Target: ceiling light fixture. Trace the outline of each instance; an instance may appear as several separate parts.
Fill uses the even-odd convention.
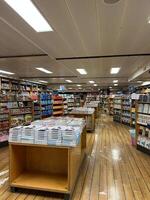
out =
[[[118,83],[118,80],[113,80],[113,83]]]
[[[114,84],[114,86],[118,86],[118,84]]]
[[[92,80],[88,82],[92,84],[96,82]]]
[[[110,89],[112,89],[111,85],[109,88]]]
[[[94,84],[94,86],[97,86],[97,84]]]
[[[79,84],[76,86],[81,87],[81,85]]]
[[[80,90],[82,90],[82,88],[77,88]]]
[[[40,80],[39,81],[39,82],[44,83],[48,83],[48,81]]]
[[[4,74],[13,75],[14,73],[2,70],[0,70],[0,73]]]
[[[85,75],[87,74],[86,70],[82,68],[77,68],[79,69],[76,69],[80,74]]]
[[[142,86],[149,85],[150,85],[150,81],[146,81],[142,83]]]
[[[67,88],[71,90],[74,88]]]
[[[36,7],[32,2],[31,0],[4,0],[7,4],[21,16],[35,31],[40,32],[46,32],[53,31],[52,27],[50,26],[46,20],[39,11]]]
[[[73,81],[69,80],[65,80],[66,82],[71,83]]]
[[[35,68],[41,71],[49,74],[54,73],[46,69],[42,68]]]
[[[112,74],[116,74],[120,71],[120,67],[112,67],[110,73]]]

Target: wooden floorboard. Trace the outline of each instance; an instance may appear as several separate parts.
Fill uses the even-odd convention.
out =
[[[150,200],[150,157],[142,152],[136,150],[136,148],[132,146],[130,142],[129,127],[120,124],[112,121],[112,118],[104,114],[102,114],[97,120],[95,133],[89,133],[87,138],[88,150],[87,148],[88,155],[80,170],[80,174],[75,188],[72,196],[72,200]],[[64,197],[53,194],[36,192],[12,193],[9,188],[9,184],[8,175],[9,175],[8,166],[9,159],[8,152],[8,147],[0,149],[0,200],[60,200]]]

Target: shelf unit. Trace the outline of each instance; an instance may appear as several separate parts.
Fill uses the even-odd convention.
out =
[[[64,110],[63,97],[58,95],[53,95],[53,116],[60,116],[64,114]]]
[[[113,100],[114,103],[113,108],[113,119],[114,121],[119,122],[121,123],[122,121],[122,96],[115,96]]]
[[[28,100],[21,100],[23,101],[19,100],[10,101],[9,100],[8,105],[10,116],[10,127],[19,126],[17,125],[24,124],[29,124],[33,119],[33,104],[32,100],[26,99]]]
[[[9,131],[9,110],[6,102],[0,101],[0,147],[5,146],[3,145],[7,144]]]
[[[109,96],[108,100],[108,104],[109,108],[108,106],[109,111],[109,115],[113,115],[113,107],[114,109],[113,98],[115,97]]]
[[[140,95],[139,101],[137,103],[137,121],[136,125],[137,141],[137,149],[146,153],[150,154],[150,94],[148,95]]]
[[[131,109],[132,103],[131,96],[129,95],[125,95],[127,96],[123,96],[122,99],[122,116],[121,120],[123,124],[130,126],[131,126]]]
[[[45,91],[46,92],[41,92],[40,95],[40,101],[41,109],[42,115],[41,113],[42,117],[43,118],[44,118],[52,116],[53,112],[53,107],[52,96],[49,92]]]
[[[12,191],[16,188],[22,188],[47,191],[62,193],[70,195],[72,193],[77,177],[78,177],[79,169],[81,165],[86,154],[86,132],[85,127],[81,135],[80,143],[76,147],[54,146],[32,144],[14,143],[10,143],[9,147],[10,157],[10,184]]]

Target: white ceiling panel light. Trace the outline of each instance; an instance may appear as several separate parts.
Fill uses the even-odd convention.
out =
[[[92,80],[88,82],[92,84],[96,82]]]
[[[81,87],[81,85],[79,84],[76,86]]]
[[[146,81],[142,83],[143,86],[150,85],[150,81]]]
[[[118,86],[118,84],[114,84],[114,86]]]
[[[112,89],[111,85],[109,88],[110,89]]]
[[[48,83],[48,81],[43,80],[39,80],[39,82],[44,83]]]
[[[36,69],[48,74],[54,73],[44,68],[36,68]]]
[[[94,86],[99,86],[96,84],[94,84]]]
[[[120,67],[112,67],[110,73],[112,74],[116,74],[120,71]]]
[[[13,75],[14,73],[8,71],[2,70],[0,70],[0,73],[9,75]]]
[[[118,83],[118,80],[113,80],[113,83]]]
[[[73,82],[70,80],[65,80],[66,82],[71,83]]]
[[[80,74],[85,75],[87,74],[86,70],[82,68],[77,68],[79,69],[76,69]]]
[[[11,8],[17,12],[17,14],[21,16],[35,31],[40,32],[46,32],[53,31],[52,27],[50,26],[46,20],[39,11],[36,7],[32,2],[31,0],[4,0]]]

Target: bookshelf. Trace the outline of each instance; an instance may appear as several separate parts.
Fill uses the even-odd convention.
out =
[[[109,113],[109,115],[113,115],[113,109],[114,107],[113,102],[113,98],[115,98],[110,96],[108,99]]]
[[[139,100],[137,103],[137,121],[136,125],[137,141],[137,149],[147,153],[150,154],[150,94],[146,94],[144,95],[140,95]]]
[[[5,145],[6,143],[7,145],[9,130],[9,110],[6,102],[0,101],[0,147]]]
[[[121,120],[123,124],[130,126],[131,124],[131,108],[132,104],[131,97],[130,95],[125,95],[127,96],[123,96],[122,99],[122,115]]]
[[[114,102],[113,107],[113,120],[117,122],[120,122],[121,124],[122,120],[122,96],[115,96],[113,100],[113,104]]]
[[[52,96],[49,92],[45,91],[46,92],[41,92],[40,95],[40,100],[41,112],[42,118],[44,118],[52,116],[53,112],[53,107]]]
[[[58,95],[53,95],[53,116],[60,116],[64,114],[64,110],[63,97]]]

